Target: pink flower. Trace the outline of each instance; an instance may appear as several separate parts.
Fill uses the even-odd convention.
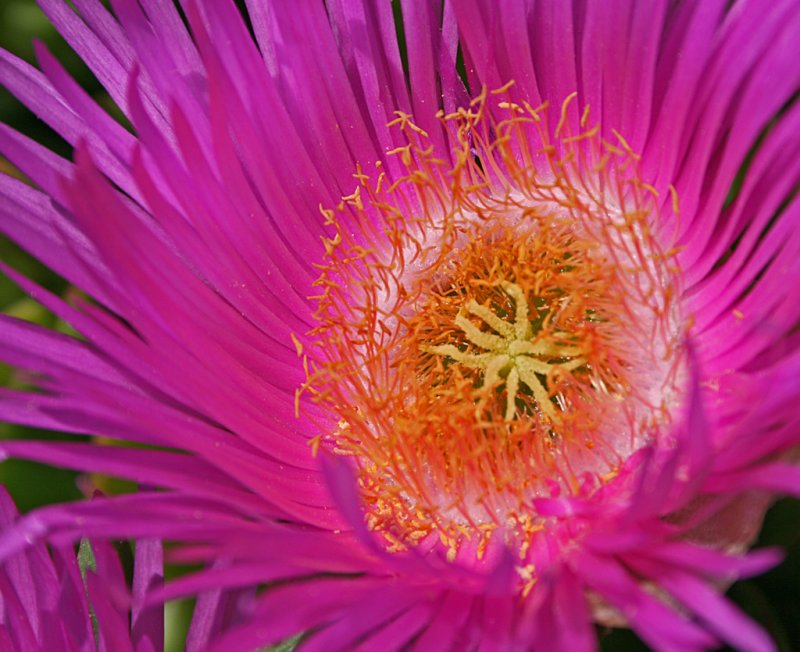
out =
[[[726,643],[743,650],[772,650],[770,638],[720,594],[729,583],[772,567],[781,556],[772,549],[746,553],[774,496],[800,493],[800,471],[790,460],[800,438],[798,427],[800,220],[798,186],[800,13],[796,1],[506,2],[373,2],[248,2],[248,26],[229,0],[180,3],[186,20],[167,1],[116,0],[113,15],[95,0],[41,0],[41,6],[130,120],[133,134],[103,112],[41,47],[39,71],[4,53],[0,80],[76,149],[73,164],[4,126],[0,149],[37,187],[0,177],[2,230],[86,294],[68,303],[6,268],[8,275],[82,335],[73,338],[9,318],[0,321],[0,356],[37,376],[40,391],[4,391],[0,414],[5,420],[90,436],[83,442],[3,441],[4,454],[136,480],[144,487],[134,494],[42,508],[8,527],[0,538],[0,557],[13,560],[35,541],[61,548],[84,537],[172,541],[170,561],[203,567],[151,596],[153,600],[200,594],[191,648],[250,650],[305,632],[302,650],[592,650],[596,645],[593,622],[628,625],[655,650],[703,650]],[[236,618],[225,619],[224,602],[236,602]],[[96,445],[94,435],[121,445]]]

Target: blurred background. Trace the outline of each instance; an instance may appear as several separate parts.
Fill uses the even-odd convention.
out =
[[[786,561],[778,568],[758,578],[737,583],[730,590],[731,597],[771,633],[782,652],[800,649],[800,502],[784,500],[777,503],[768,514],[758,546],[780,545],[788,551]],[[34,62],[33,40],[37,39],[43,42],[102,106],[121,121],[125,122],[119,111],[88,70],[55,31],[32,0],[0,0],[0,46],[28,61]],[[22,513],[44,504],[79,499],[83,494],[81,487],[98,486],[105,492],[129,491],[133,486],[104,477],[80,478],[74,473],[29,462],[8,460],[0,464],[0,483],[6,486]],[[0,121],[32,137],[65,157],[71,157],[71,148],[43,123],[23,107],[4,89],[0,87]],[[67,332],[71,330],[18,289],[10,280],[0,275],[0,307],[5,313]],[[67,284],[5,238],[0,238],[0,256],[2,260],[49,290],[63,295],[70,291]],[[188,600],[167,605],[166,642],[168,650],[181,650],[192,605]],[[608,652],[648,650],[632,633],[620,630],[602,631],[602,649]],[[0,424],[0,438],[61,438],[65,436],[23,428],[8,424]],[[25,384],[24,378],[0,363],[0,385],[18,387]],[[130,572],[130,549],[127,543],[120,541],[119,550]],[[6,160],[0,157],[0,172],[20,176]],[[168,568],[168,576],[181,570]]]

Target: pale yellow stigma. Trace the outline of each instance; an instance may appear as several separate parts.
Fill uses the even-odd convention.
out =
[[[425,351],[446,357],[468,368],[483,370],[482,390],[489,390],[504,384],[506,393],[505,421],[511,421],[517,412],[516,401],[520,383],[524,384],[533,394],[539,408],[551,421],[556,421],[557,414],[548,391],[539,376],[550,377],[556,370],[567,372],[586,364],[579,348],[544,339],[535,339],[536,334],[529,318],[528,299],[520,286],[510,282],[502,282],[501,287],[515,303],[514,323],[509,322],[496,314],[487,306],[478,304],[473,298],[465,304],[465,312],[480,319],[498,334],[483,331],[477,326],[461,311],[453,322],[463,333],[468,342],[486,351],[485,353],[473,354],[461,350],[453,344],[447,344],[424,348]],[[566,333],[556,333],[558,337]]]

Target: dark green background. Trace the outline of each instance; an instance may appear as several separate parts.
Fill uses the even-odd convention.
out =
[[[759,545],[781,545],[788,549],[788,559],[777,569],[757,579],[737,583],[729,592],[732,598],[771,632],[783,652],[800,648],[800,527],[800,502],[783,500],[769,512]],[[33,60],[32,39],[43,40],[73,74],[110,112],[120,115],[91,74],[63,41],[31,0],[0,0],[0,45],[28,60]],[[11,460],[0,464],[0,481],[7,486],[22,512],[43,504],[79,498],[81,494],[76,485],[73,473],[36,464]],[[44,124],[27,111],[4,90],[0,88],[0,121],[12,125],[67,157],[71,149]],[[68,329],[21,292],[6,278],[0,276],[0,307],[5,312],[57,328]],[[50,289],[64,293],[66,284],[3,238],[0,245],[2,259]],[[170,605],[167,615],[167,640],[169,649],[180,650],[189,604]],[[602,648],[606,651],[623,652],[648,649],[628,631],[602,632]],[[54,435],[0,423],[0,437],[50,437]],[[9,368],[0,366],[0,383],[17,385],[21,382]],[[0,171],[14,173],[6,161],[0,158]]]

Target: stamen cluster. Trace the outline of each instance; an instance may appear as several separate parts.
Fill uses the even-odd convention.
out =
[[[635,156],[620,137],[610,144],[583,120],[580,135],[565,134],[569,101],[554,132],[544,123],[545,107],[519,106],[503,99],[497,100],[486,92],[467,109],[440,118],[456,144],[448,159],[438,158],[423,132],[402,114],[395,123],[409,143],[395,152],[408,174],[393,181],[380,170],[375,181],[359,173],[357,191],[326,215],[335,234],[326,241],[327,260],[319,281],[317,346],[307,354],[308,381],[304,387],[338,426],[324,428],[314,443],[355,461],[368,525],[382,533],[391,546],[401,548],[435,536],[454,554],[468,541],[479,557],[495,531],[524,547],[543,526],[532,503],[536,498],[558,492],[590,492],[613,478],[627,457],[662,434],[678,399],[681,329],[676,306],[672,253],[659,250],[650,232],[657,217],[652,189],[638,179]]]

